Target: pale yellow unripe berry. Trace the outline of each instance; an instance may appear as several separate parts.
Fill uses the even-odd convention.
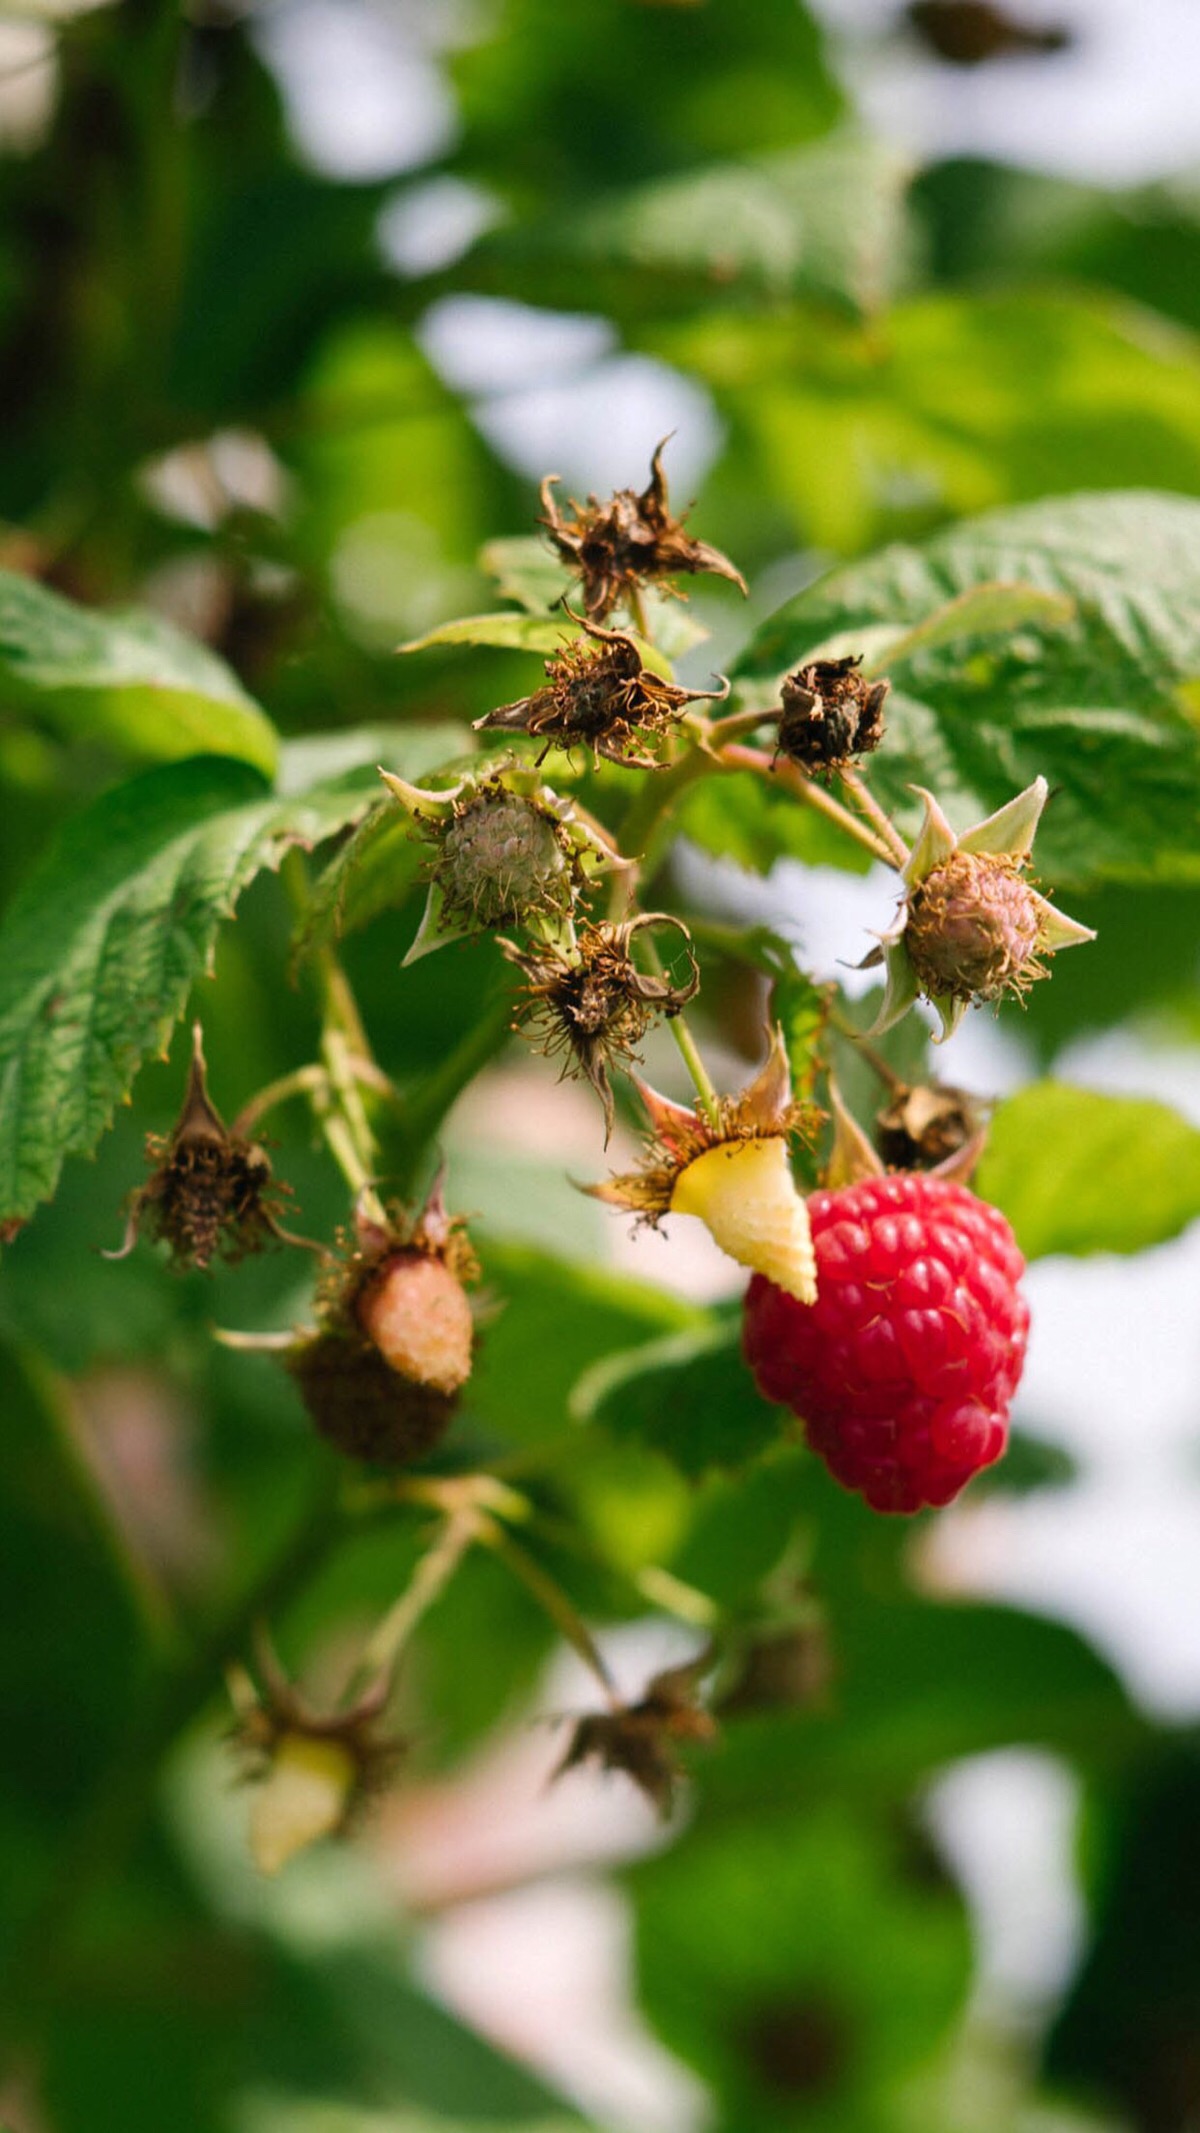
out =
[[[777,1135],[763,1138],[721,1142],[688,1164],[675,1181],[669,1210],[694,1215],[704,1222],[719,1247],[738,1263],[760,1273],[801,1302],[812,1305],[816,1299],[816,1267],[806,1206],[792,1180],[785,1139]]]
[[[292,1857],[319,1839],[341,1829],[359,1780],[359,1764],[343,1742],[295,1731],[283,1733],[272,1753],[270,1767],[255,1792],[250,1819],[250,1850],[256,1865],[264,1875],[276,1875]]]
[[[386,1264],[359,1302],[358,1312],[361,1328],[392,1370],[414,1383],[448,1396],[458,1392],[471,1373],[473,1324],[469,1302],[461,1283],[441,1260],[413,1252],[399,1254]]]

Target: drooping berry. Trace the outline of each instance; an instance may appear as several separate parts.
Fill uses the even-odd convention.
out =
[[[1005,1218],[958,1183],[934,1175],[904,1174],[875,1178],[811,1196],[808,1203],[817,1268],[817,1301],[805,1306],[760,1275],[752,1280],[746,1301],[743,1347],[761,1392],[802,1417],[808,1442],[838,1480],[882,1511],[903,1513],[949,1502],[979,1470],[999,1458],[1005,1447],[1009,1406],[1023,1367],[1030,1314],[1017,1285],[1025,1265]]]

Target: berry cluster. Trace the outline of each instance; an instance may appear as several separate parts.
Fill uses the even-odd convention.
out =
[[[1017,1286],[1025,1265],[1005,1218],[956,1182],[930,1175],[902,1173],[814,1194],[808,1202],[817,1268],[818,1300],[808,1306],[756,1274],[746,1297],[745,1352],[761,1392],[803,1418],[808,1442],[838,1480],[880,1511],[907,1512],[951,1501],[978,1470],[998,1459],[1005,1447],[1008,1409],[1023,1366],[1030,1314]]]

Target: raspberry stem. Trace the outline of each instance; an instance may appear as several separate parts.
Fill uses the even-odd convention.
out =
[[[796,797],[824,816],[874,857],[894,869],[897,865],[896,848],[861,821],[797,766],[784,759],[775,764],[764,751],[730,743],[720,749],[717,760],[729,770],[748,770],[774,779]],[[896,834],[891,832],[897,846]]]

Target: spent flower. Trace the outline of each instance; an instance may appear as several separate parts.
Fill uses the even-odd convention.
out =
[[[644,913],[619,925],[605,920],[586,928],[569,950],[541,944],[524,949],[503,938],[499,947],[525,976],[524,996],[517,1009],[518,1025],[529,1025],[537,1048],[549,1057],[562,1057],[562,1076],[582,1076],[593,1086],[604,1107],[607,1141],[615,1118],[609,1069],[629,1063],[656,1016],[673,1017],[697,994],[700,979],[687,928],[669,913]],[[680,981],[638,968],[632,951],[639,931],[659,927],[673,928],[682,938],[689,963],[688,975]]]
[[[745,580],[730,560],[715,548],[691,538],[670,511],[662,459],[666,438],[653,453],[649,483],[643,491],[619,490],[603,504],[592,494],[583,506],[571,498],[563,511],[553,491],[560,477],[548,474],[541,485],[543,523],[558,554],[579,574],[586,613],[590,621],[604,620],[618,604],[628,604],[642,584],[682,574],[711,573],[728,579],[746,593]]]
[[[626,768],[658,769],[658,759],[635,748],[639,736],[658,736],[671,729],[690,702],[724,700],[729,683],[716,692],[681,688],[645,666],[635,638],[625,632],[605,629],[585,618],[585,634],[545,661],[547,685],[525,698],[493,710],[474,723],[477,729],[524,732],[545,742],[538,762],[554,748],[588,747],[595,762],[600,757]]]
[[[873,683],[861,674],[861,656],[848,656],[836,659],[812,661],[785,679],[781,686],[781,705],[776,744],[776,756],[782,755],[810,772],[829,773],[849,768],[855,760],[878,747],[884,733],[884,705],[891,685],[886,678]]]
[[[427,791],[390,772],[380,771],[391,792],[412,819],[415,833],[429,846],[427,903],[417,932],[405,960],[408,964],[449,942],[507,925],[521,925],[548,939],[569,942],[575,897],[598,875],[625,864],[605,831],[572,800],[558,796],[529,769],[509,766],[480,777],[470,772],[445,791]]]
[[[147,1135],[146,1156],[152,1167],[150,1178],[131,1197],[123,1244],[104,1256],[117,1261],[129,1255],[144,1224],[155,1238],[167,1244],[175,1267],[207,1270],[215,1256],[233,1262],[261,1250],[269,1239],[320,1249],[280,1227],[280,1215],[291,1188],[273,1182],[270,1160],[262,1146],[227,1128],[208,1095],[201,1024],[193,1025],[193,1050],[182,1111],[170,1135]]]
[[[610,1712],[587,1714],[575,1723],[565,1754],[553,1774],[556,1779],[589,1761],[596,1761],[604,1771],[620,1771],[629,1777],[666,1820],[672,1813],[683,1770],[677,1749],[684,1742],[712,1743],[719,1732],[714,1718],[697,1702],[697,1684],[712,1667],[715,1655],[708,1649],[695,1660],[659,1673],[650,1681],[642,1698],[634,1704],[617,1704]]]

